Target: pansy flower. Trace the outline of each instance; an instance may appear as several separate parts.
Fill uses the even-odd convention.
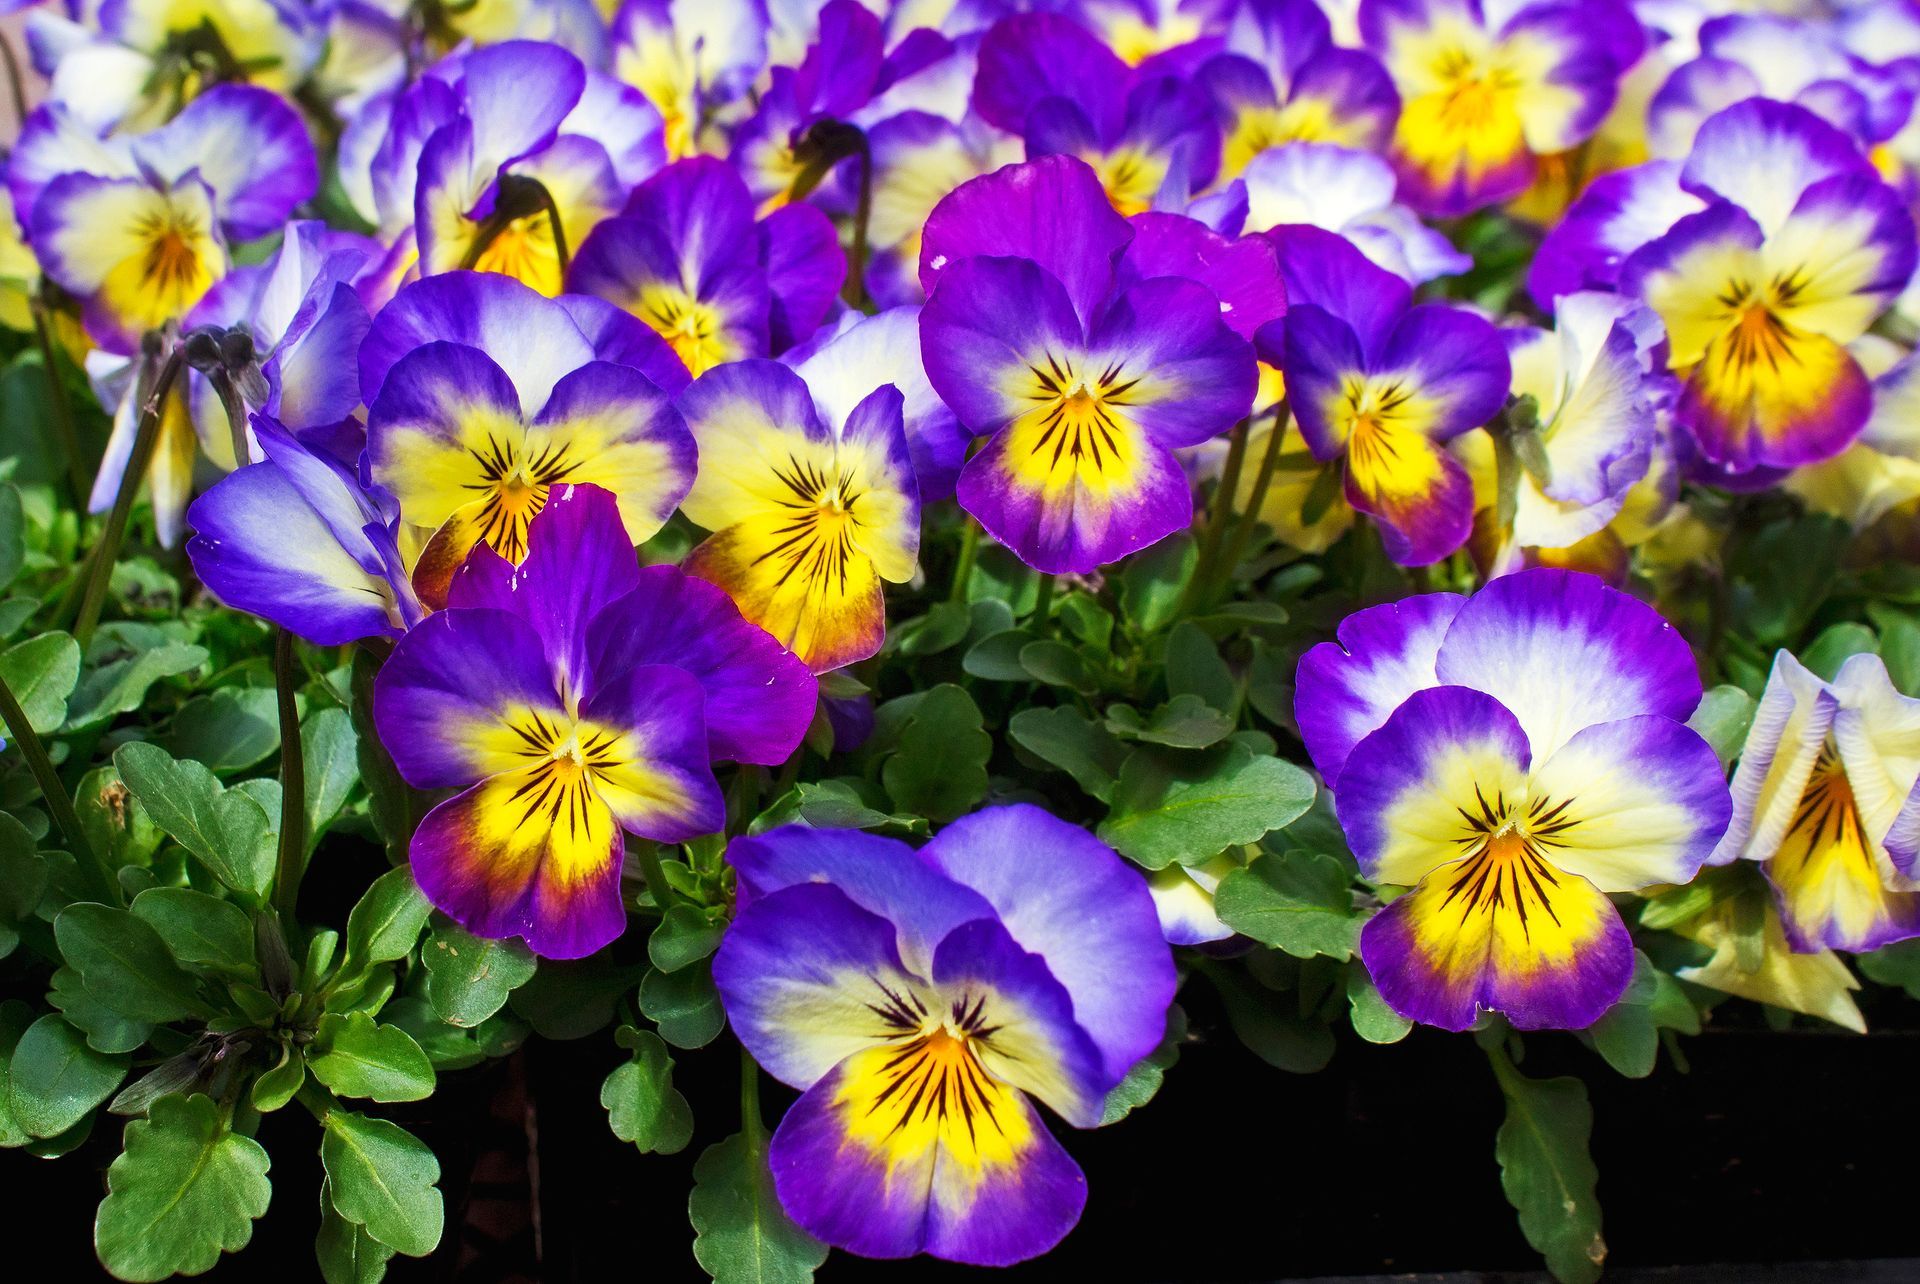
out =
[[[613,72],[620,80],[639,89],[663,118],[668,158],[679,160],[698,152],[702,132],[725,106],[746,94],[766,64],[769,20],[765,0],[623,0],[612,20]]]
[[[1684,381],[1675,417],[1690,431],[1706,460],[1730,473],[1815,462],[1838,453],[1860,432],[1872,408],[1868,378],[1844,346],[1861,336],[1906,284],[1915,264],[1915,225],[1897,194],[1878,177],[1848,138],[1803,108],[1755,98],[1724,111],[1703,125],[1678,181],[1707,205],[1634,253],[1622,269],[1621,290],[1641,298],[1662,318],[1670,337],[1672,371]]]
[[[635,90],[588,70],[566,50],[538,42],[512,41],[469,52],[434,69],[458,98],[450,118],[426,137],[419,152],[413,214],[420,274],[427,275],[463,268],[504,273],[549,295],[559,294],[570,256],[595,226],[618,211],[630,186],[665,162],[658,115]]]
[[[944,198],[963,183],[1022,159],[1023,144],[968,114],[956,121],[927,110],[905,110],[877,122],[867,132],[872,168],[866,283],[868,293],[881,308],[925,301],[918,276],[923,228],[932,212]]]
[[[207,91],[165,126],[145,134],[98,139],[56,105],[42,107],[31,116],[9,161],[8,180],[14,204],[45,275],[81,301],[88,333],[102,347],[125,354],[138,350],[142,334],[180,320],[229,269],[228,244],[278,231],[295,205],[311,196],[319,182],[314,150],[298,112],[267,90],[229,84]]]
[[[400,511],[392,496],[377,486],[364,485],[340,462],[305,446],[278,421],[256,414],[251,431],[265,459],[240,467],[194,501],[186,516],[195,533],[186,550],[199,580],[223,604],[261,616],[320,646],[340,645],[371,637],[397,637],[426,615],[408,579],[399,545]]]
[[[1523,193],[1534,181],[1540,157],[1569,150],[1594,132],[1612,105],[1620,75],[1639,47],[1639,25],[1629,10],[1608,0],[1567,3],[1556,0],[1500,6],[1492,19],[1479,0],[1361,0],[1359,22],[1366,47],[1382,61],[1399,89],[1402,105],[1390,153],[1402,180],[1402,197],[1424,214],[1455,217]]]
[[[854,831],[787,827],[731,843],[727,859],[737,873],[739,911],[714,961],[714,978],[732,1027],[762,1068],[802,1092],[772,1137],[769,1159],[780,1203],[801,1227],[828,1243],[864,1256],[892,1258],[921,1253],[977,1265],[1007,1265],[1046,1252],[1075,1225],[1086,1199],[1085,1177],[1048,1130],[1031,1099],[1037,1098],[1074,1127],[1098,1126],[1107,1094],[1160,1041],[1177,978],[1141,876],[1089,833],[1027,805],[990,808],[955,822],[917,851],[900,842]]]
[[[1364,151],[1382,150],[1392,135],[1400,98],[1384,68],[1369,52],[1333,46],[1327,17],[1313,0],[1280,0],[1239,6],[1227,36],[1229,51],[1205,62],[1196,76],[1215,107],[1223,137],[1219,176],[1226,180],[1242,174],[1254,159],[1267,149],[1298,141],[1336,144]]]
[[[1211,102],[1181,77],[1136,73],[1086,29],[1057,14],[1037,13],[1007,17],[989,29],[979,48],[972,108],[987,123],[1024,138],[1029,159],[1055,154],[1075,156],[1092,166],[1116,209],[1126,215],[1149,209],[1165,190],[1181,200],[1211,183],[1219,167],[1220,137]]]
[[[1649,473],[1658,436],[1657,407],[1667,391],[1664,376],[1655,372],[1664,335],[1657,320],[1645,307],[1616,295],[1582,292],[1557,299],[1555,330],[1516,326],[1502,331],[1512,368],[1512,395],[1532,398],[1534,422],[1507,426],[1499,431],[1526,433],[1528,442],[1507,442],[1506,476],[1501,476],[1493,430],[1457,438],[1453,448],[1479,480],[1488,479],[1499,547],[1491,563],[1497,574],[1520,549],[1569,549],[1608,526],[1625,506],[1629,494]]]
[[[1802,498],[1813,511],[1831,514],[1847,521],[1856,533],[1867,531],[1883,518],[1920,497],[1920,358],[1870,334],[1848,349],[1873,378],[1873,410],[1859,437],[1835,458],[1794,470],[1781,484],[1782,488]]]
[[[1253,159],[1241,178],[1248,206],[1241,230],[1250,234],[1289,225],[1310,225],[1341,234],[1378,265],[1417,286],[1439,277],[1467,271],[1473,261],[1395,198],[1397,182],[1390,166],[1377,155],[1327,143],[1300,142],[1269,149]]]
[[[1720,110],[1751,98],[1764,98],[1801,105],[1867,145],[1885,142],[1906,122],[1914,105],[1913,87],[1848,51],[1836,24],[1762,13],[1717,16],[1699,26],[1698,56],[1676,67],[1647,105],[1647,134],[1654,156],[1685,157],[1701,124]]]
[[[764,628],[818,674],[874,655],[885,638],[882,581],[905,582],[916,568],[919,537],[919,501],[903,420],[901,392],[890,384],[876,387],[851,405],[835,397],[835,418],[826,419],[802,376],[771,360],[748,360],[724,365],[699,378],[677,402],[704,461],[682,507],[687,518],[713,533],[687,557],[687,570],[726,589],[747,619]]]
[[[1470,533],[1474,506],[1470,478],[1445,447],[1447,442],[1490,421],[1506,401],[1510,376],[1508,358],[1489,322],[1445,303],[1413,306],[1406,281],[1374,265],[1343,238],[1305,225],[1275,231],[1289,299],[1282,363],[1292,407],[1305,442],[1318,460],[1343,462],[1345,500],[1376,519],[1389,556],[1404,565],[1427,565],[1458,549]]]
[[[921,272],[932,293],[921,317],[922,349],[930,382],[969,430],[991,438],[963,468],[956,488],[961,505],[1030,565],[1045,572],[1088,572],[1187,526],[1193,508],[1190,487],[1172,450],[1199,444],[1224,431],[1251,408],[1257,379],[1252,346],[1223,322],[1221,297],[1193,280],[1161,275],[1120,286],[1114,270],[1134,231],[1109,208],[1097,178],[1082,161],[1053,156],[1004,170],[957,188],[928,221]]]
[[[722,594],[670,567],[640,568],[613,497],[594,486],[561,486],[530,528],[530,551],[518,568],[484,547],[476,550],[453,584],[450,603],[403,636],[374,682],[374,719],[399,771],[415,788],[463,790],[428,813],[411,839],[410,856],[416,881],[435,906],[483,938],[520,936],[544,958],[582,958],[614,940],[626,924],[620,877],[625,834],[673,843],[721,829],[725,809],[710,764],[717,757],[776,764],[794,751],[814,711],[815,683],[800,664],[731,608]]]
[[[368,406],[366,458],[372,479],[398,498],[406,522],[432,534],[413,570],[415,585],[431,606],[444,601],[447,579],[480,542],[515,564],[527,554],[527,528],[558,484],[590,483],[615,493],[633,545],[646,540],[666,521],[694,481],[695,445],[660,379],[679,370],[654,336],[629,321],[610,343],[595,333],[613,310],[594,300],[549,300],[516,281],[494,274],[463,272],[428,278],[404,288],[376,319],[360,354],[360,382]]]
[[[1481,1008],[1501,1012],[1518,1028],[1583,1028],[1620,998],[1633,972],[1633,944],[1608,895],[1654,884],[1686,884],[1723,835],[1731,807],[1721,765],[1706,741],[1684,724],[1701,697],[1700,683],[1687,642],[1652,609],[1584,574],[1539,568],[1495,580],[1469,600],[1449,593],[1419,596],[1357,612],[1303,658],[1296,681],[1296,713],[1309,753],[1332,789],[1336,810],[1364,878],[1411,889],[1369,920],[1361,935],[1361,956],[1387,1004],[1406,1017],[1456,1031],[1469,1027]]]
[[[1920,701],[1899,694],[1879,657],[1868,652],[1849,657],[1831,682],[1823,680],[1783,649],[1777,655],[1733,780],[1734,818],[1715,860],[1759,860],[1775,892],[1787,936],[1796,950],[1841,949],[1860,953],[1920,934],[1920,885],[1913,880],[1920,843]]]
[[[754,201],[741,177],[722,160],[700,157],[671,164],[636,189],[621,215],[600,225],[576,254],[567,281],[570,290],[600,297],[637,316],[671,345],[690,374],[696,377],[723,363],[776,354],[813,334],[834,303],[847,268],[832,221],[806,203],[785,206],[756,222]]]
[[[1754,909],[1736,897],[1719,898],[1704,914],[1674,926],[1673,930],[1711,953],[1702,963],[1673,970],[1678,979],[1771,1006],[1822,1018],[1858,1033],[1866,1033],[1867,1024],[1851,994],[1861,986],[1840,957],[1827,948],[1808,953],[1795,948],[1787,938],[1780,912],[1769,900],[1757,910],[1761,921],[1758,958],[1754,958],[1754,941],[1750,925]]]

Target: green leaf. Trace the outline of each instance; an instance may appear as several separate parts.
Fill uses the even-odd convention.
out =
[[[95,1245],[103,1264],[121,1280],[157,1281],[174,1274],[200,1274],[212,1269],[223,1252],[236,1252],[250,1241],[254,1221],[266,1212],[271,1194],[268,1153],[250,1138],[231,1132],[211,1099],[203,1095],[164,1097],[154,1102],[147,1118],[130,1122],[125,1128],[125,1150],[108,1169],[109,1194],[99,1207],[95,1224]]]
[[[952,684],[939,684],[920,695],[899,735],[898,747],[882,767],[882,783],[897,808],[936,821],[951,820],[971,809],[985,794],[988,783],[986,764],[992,752],[992,739],[984,730],[981,712],[964,689]]]
[[[308,717],[301,726],[308,846],[310,852],[344,805],[360,778],[358,739],[347,711],[340,708],[326,708]]]
[[[385,1103],[422,1100],[432,1094],[435,1082],[433,1067],[419,1045],[398,1026],[377,1024],[368,1012],[358,1011],[347,1014],[329,1013],[321,1017],[306,1064],[318,1080],[339,1095],[365,1098]]]
[[[34,1020],[33,1012],[25,1003],[18,1000],[0,1001],[0,1148],[18,1148],[28,1145],[32,1138],[20,1122],[14,1110],[11,1088],[11,1064],[20,1039]]]
[[[351,672],[351,718],[357,734],[357,755],[360,775],[367,785],[369,817],[386,846],[391,863],[406,866],[408,843],[429,806],[425,797],[405,783],[375,731],[372,718],[372,685],[380,664],[366,648],[357,649]]]
[[[1210,637],[1192,621],[1183,621],[1174,627],[1167,640],[1166,677],[1169,695],[1176,698],[1186,694],[1197,697],[1209,707],[1229,716],[1237,712],[1240,700],[1238,683]]]
[[[126,786],[111,763],[95,768],[83,777],[75,797],[76,811],[91,844],[114,867],[147,864],[166,837],[144,807]]]
[[[611,1130],[621,1139],[635,1145],[642,1152],[677,1153],[692,1139],[693,1117],[687,1101],[672,1085],[673,1061],[666,1045],[655,1033],[624,1026],[616,1033],[616,1041],[632,1050],[632,1057],[611,1071],[600,1091],[600,1102],[608,1111]]]
[[[1175,863],[1202,863],[1229,847],[1252,843],[1301,815],[1312,803],[1316,788],[1311,777],[1298,766],[1275,758],[1255,755],[1243,745],[1233,744],[1198,754],[1154,748],[1136,750],[1123,765],[1108,818],[1099,825],[1100,838],[1149,870]]]
[[[320,1188],[320,1226],[315,1243],[315,1255],[325,1284],[379,1284],[395,1251],[371,1237],[364,1227],[347,1220],[333,1208],[330,1184],[323,1178]]]
[[[1384,1000],[1362,964],[1356,959],[1348,967],[1346,979],[1346,991],[1350,1006],[1350,1019],[1355,1032],[1363,1039],[1374,1044],[1392,1044],[1403,1038],[1410,1032],[1413,1021],[1396,1013]]]
[[[20,705],[33,731],[45,735],[57,729],[67,720],[68,702],[79,676],[81,656],[77,643],[68,634],[55,632],[41,635],[13,645],[0,654],[0,675]]]
[[[668,909],[649,937],[648,954],[653,966],[662,972],[674,972],[708,957],[718,948],[725,931],[724,925],[713,921],[701,908],[681,902]]]
[[[10,1099],[13,1121],[31,1137],[53,1137],[70,1129],[106,1100],[123,1081],[131,1061],[126,1054],[108,1055],[90,1049],[81,1033],[60,1016],[49,1014],[39,1018],[21,1034],[10,1058]]]
[[[1801,650],[1799,657],[1807,668],[1826,681],[1832,681],[1845,661],[1853,655],[1863,653],[1877,653],[1879,641],[1872,630],[1856,622],[1842,622],[1825,629]]]
[[[280,1059],[274,1066],[256,1078],[250,1091],[250,1100],[254,1108],[264,1113],[270,1113],[285,1106],[304,1084],[307,1069],[304,1053],[289,1044],[283,1044]]]
[[[1101,1126],[1113,1124],[1152,1099],[1161,1088],[1165,1073],[1178,1061],[1181,1047],[1187,1038],[1188,1020],[1183,1009],[1175,1003],[1168,1008],[1166,1032],[1160,1045],[1132,1067],[1122,1081],[1109,1092],[1105,1102]]]
[[[763,1147],[752,1146],[746,1134],[737,1134],[704,1150],[696,1164],[688,1214],[696,1234],[693,1250],[699,1265],[719,1284],[806,1284],[827,1257],[828,1247],[811,1237],[788,1218],[777,1199]]]
[[[349,914],[346,932],[346,954],[342,967],[342,975],[359,975],[369,965],[402,959],[411,952],[428,920],[432,907],[418,888],[409,866],[403,865],[376,878]]]
[[[1110,799],[1126,751],[1106,728],[1065,706],[1052,708],[1026,708],[1014,714],[1008,724],[1008,735],[1022,748],[1073,777],[1086,793],[1103,801]]]
[[[1033,635],[1022,629],[1008,629],[988,636],[971,646],[962,659],[962,668],[967,674],[990,681],[1009,682],[1025,682],[1029,680],[1028,672],[1021,663],[1020,656],[1025,647],[1034,640]]]
[[[212,1016],[212,1009],[200,998],[193,978],[179,967],[160,935],[150,923],[128,911],[83,901],[66,907],[55,919],[54,930],[64,960],[81,975],[87,993],[120,1015],[135,1020],[160,1023],[196,1016]]]
[[[216,773],[228,774],[249,768],[265,760],[280,747],[276,694],[271,688],[223,687],[185,702],[176,715],[167,745],[176,758],[197,760]]]
[[[542,960],[532,980],[514,991],[508,1003],[513,1013],[522,1018],[543,1038],[558,1040],[578,1039],[611,1025],[619,1002],[632,994],[648,967],[617,962],[607,950],[579,960]]]
[[[1656,968],[1644,953],[1636,950],[1633,976],[1621,999],[1585,1032],[1595,1049],[1617,1072],[1628,1078],[1644,1078],[1652,1072],[1657,1062],[1660,1029],[1667,1028],[1698,1034],[1699,1017],[1678,981]]]
[[[137,895],[129,911],[155,928],[173,958],[186,965],[204,967],[245,976],[257,975],[252,920],[239,906],[205,893],[181,887],[154,887]]]
[[[1243,935],[1301,958],[1323,955],[1344,960],[1356,950],[1362,920],[1355,912],[1348,873],[1338,859],[1297,850],[1283,855],[1265,854],[1243,868],[1232,870],[1220,881],[1215,893],[1215,911],[1224,923]]]
[[[897,647],[904,656],[921,656],[935,654],[957,645],[967,636],[972,620],[972,614],[967,603],[944,601],[934,604],[924,616],[907,622],[899,628]]]
[[[1867,612],[1879,632],[1879,652],[1896,689],[1909,696],[1920,694],[1920,622],[1909,614],[1878,602],[1868,605]]]
[[[1019,662],[1028,677],[1038,682],[1072,689],[1083,694],[1090,694],[1098,690],[1098,682],[1080,653],[1065,643],[1054,639],[1041,639],[1024,644],[1019,653]]]
[[[725,1014],[707,965],[687,967],[671,974],[651,969],[642,980],[638,996],[641,1013],[655,1023],[661,1036],[674,1046],[687,1049],[702,1047],[711,1042],[725,1026]]]
[[[1149,719],[1142,721],[1137,712],[1127,705],[1116,705],[1108,710],[1107,726],[1114,734],[1130,739],[1182,749],[1200,749],[1209,747],[1229,735],[1234,729],[1234,718],[1211,707],[1197,694],[1183,693],[1155,710]]]
[[[1587,1150],[1593,1117],[1584,1085],[1577,1078],[1529,1079],[1513,1069],[1502,1051],[1495,1052],[1495,1066],[1507,1104],[1506,1117],[1496,1136],[1495,1153],[1501,1168],[1502,1186],[1530,1245],[1543,1256],[1550,1271],[1563,1284],[1588,1284],[1599,1279],[1607,1251],[1601,1232],[1601,1212],[1596,1194],[1597,1172]]]
[[[238,788],[226,790],[206,767],[194,761],[177,761],[157,746],[135,742],[119,747],[113,761],[124,782],[156,823],[198,859],[216,877],[229,888],[258,900],[270,886],[274,865],[274,824],[268,812],[252,795]]]
[[[421,949],[421,961],[428,974],[425,989],[427,999],[435,1012],[449,1024],[465,1028],[474,1028],[503,1007],[510,992],[527,981],[536,971],[535,958],[519,939],[489,940],[476,937],[449,921],[436,917],[431,935]]]
[[[1755,699],[1739,686],[1719,685],[1705,692],[1699,705],[1686,724],[1700,734],[1714,750],[1724,770],[1739,754],[1743,746],[1757,706]]]
[[[102,665],[88,673],[73,695],[68,719],[72,728],[88,728],[140,707],[153,683],[196,670],[207,661],[208,652],[200,646],[176,643],[165,643]],[[97,653],[102,641],[96,637],[93,650]]]
[[[8,587],[18,576],[26,559],[25,522],[19,489],[9,483],[0,487],[0,588]]]
[[[334,1209],[346,1220],[363,1227],[372,1238],[406,1256],[421,1257],[433,1251],[441,1238],[444,1216],[442,1196],[436,1185],[441,1171],[433,1152],[410,1133],[388,1121],[338,1109],[329,1112],[324,1121],[321,1156]]]
[[[153,1023],[125,1018],[87,991],[78,972],[70,967],[61,967],[54,972],[49,984],[48,1001],[62,1012],[68,1022],[83,1032],[90,1047],[99,1052],[111,1054],[134,1051],[146,1043],[153,1030]]]
[[[1291,996],[1271,992],[1253,984],[1240,972],[1224,967],[1213,967],[1206,972],[1221,996],[1231,1028],[1247,1049],[1272,1066],[1296,1074],[1316,1073],[1327,1065],[1334,1051],[1334,1038],[1326,1025],[1300,1016]]]
[[[1126,614],[1140,632],[1150,634],[1165,627],[1178,617],[1182,597],[1198,566],[1198,548],[1192,537],[1183,532],[1126,559],[1120,574],[1121,600]]]
[[[1903,989],[1912,997],[1920,1000],[1920,939],[1899,942],[1868,953],[1857,955],[1855,960],[1861,972],[1877,983]]]

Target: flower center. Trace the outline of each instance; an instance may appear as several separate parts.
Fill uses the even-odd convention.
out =
[[[500,434],[490,432],[483,447],[468,449],[479,466],[480,481],[466,484],[465,489],[482,492],[481,541],[509,560],[518,563],[526,554],[528,526],[545,506],[552,487],[566,481],[579,465],[571,441],[548,442],[529,456]]]
[[[722,327],[717,311],[685,291],[670,287],[654,287],[643,292],[637,314],[673,348],[693,376],[697,377],[728,359],[721,336]]]

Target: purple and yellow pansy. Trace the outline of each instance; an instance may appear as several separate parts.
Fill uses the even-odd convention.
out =
[[[763,1068],[802,1093],[773,1135],[770,1157],[776,1189],[788,1214],[813,1236],[865,1256],[895,1258],[921,1253],[976,1265],[1008,1265],[1046,1252],[1076,1224],[1087,1195],[1084,1175],[1045,1126],[1033,1098],[1077,1128],[1098,1126],[1108,1092],[1161,1040],[1177,978],[1142,876],[1087,832],[1026,804],[989,808],[954,822],[921,848],[858,831],[788,827],[733,841],[726,856],[738,879],[738,914],[714,961],[714,977],[734,1031]]]
[[[1030,565],[1045,572],[1088,572],[1185,527],[1193,510],[1189,484],[1171,450],[1200,443],[1223,432],[1252,407],[1257,372],[1252,346],[1225,323],[1221,297],[1194,279],[1157,275],[1128,284],[1116,282],[1115,263],[1135,234],[1107,205],[1099,180],[1085,164],[1066,156],[1015,166],[962,186],[935,211],[923,243],[922,277],[934,283],[920,322],[927,377],[966,428],[989,439],[961,470],[956,488],[961,505]]]
[[[462,790],[432,809],[414,834],[409,850],[416,881],[436,907],[481,937],[519,936],[545,958],[574,958],[593,953],[617,937],[626,925],[621,875],[625,836],[675,843],[722,829],[725,808],[710,764],[717,758],[780,763],[798,744],[815,710],[815,682],[802,664],[730,606],[723,594],[671,567],[640,568],[615,497],[593,485],[561,485],[529,527],[527,552],[518,566],[486,547],[476,548],[453,582],[448,605],[405,633],[375,680],[374,719],[400,773],[416,788]]]
[[[1538,568],[1495,580],[1469,599],[1448,593],[1418,596],[1357,612],[1301,661],[1295,711],[1310,755],[1326,780],[1363,877],[1410,889],[1366,923],[1360,954],[1387,1004],[1406,1017],[1452,1030],[1467,1029],[1484,1009],[1500,1012],[1517,1028],[1583,1028],[1618,1001],[1634,971],[1630,934],[1607,896],[1652,885],[1687,883],[1726,832],[1732,805],[1721,766],[1708,744],[1684,723],[1700,699],[1700,684],[1687,643],[1653,609],[1585,574]]]

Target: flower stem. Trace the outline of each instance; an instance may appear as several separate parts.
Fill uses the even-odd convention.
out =
[[[124,903],[116,872],[107,865],[88,839],[71,800],[44,747],[7,683],[0,677],[0,713],[9,734],[20,749],[56,823],[73,854],[83,875],[94,883],[103,903],[117,906]]]
[[[963,532],[948,598],[950,602],[964,603],[967,599],[968,585],[977,556],[981,530],[979,524],[969,515],[963,513]]]
[[[1056,578],[1053,574],[1045,573],[1040,578],[1036,600],[1031,619],[1031,626],[1036,636],[1044,636],[1047,627],[1054,595]]]
[[[287,931],[291,932],[296,922],[295,909],[306,857],[306,801],[303,749],[295,697],[296,678],[293,635],[281,627],[275,630],[274,667],[281,746],[281,821],[273,900]]]
[[[657,909],[663,913],[675,903],[675,898],[670,886],[667,882],[658,852],[658,846],[650,840],[639,840],[630,847],[642,872],[647,887]]]
[[[1242,419],[1231,428],[1228,452],[1220,479],[1213,496],[1194,574],[1183,597],[1183,610],[1194,605],[1204,593],[1214,574],[1226,528],[1231,516],[1247,449],[1250,419]]]
[[[158,371],[143,407],[134,442],[108,521],[92,552],[74,635],[84,652],[98,623],[110,582],[111,573],[135,499],[154,454],[166,401],[182,366],[182,355],[176,342]]]
[[[872,206],[873,165],[870,142],[861,133],[857,153],[858,187],[847,270],[848,274],[843,294],[849,306],[865,309],[870,301],[864,276],[867,267],[869,229]]]
[[[741,1075],[740,1100],[742,1130],[747,1139],[749,1149],[756,1158],[765,1152],[767,1135],[759,1099],[759,1065],[742,1043],[740,1050],[740,1071]]]
[[[1236,525],[1225,555],[1215,572],[1217,590],[1224,590],[1230,585],[1233,572],[1245,555],[1259,521],[1265,498],[1277,469],[1289,411],[1287,403],[1283,398],[1272,411],[1273,423],[1248,501]]]
[[[65,459],[73,498],[77,509],[84,513],[89,496],[90,484],[85,464],[81,457],[81,446],[65,384],[61,377],[54,340],[48,322],[44,299],[36,293],[30,306],[54,423]]]

